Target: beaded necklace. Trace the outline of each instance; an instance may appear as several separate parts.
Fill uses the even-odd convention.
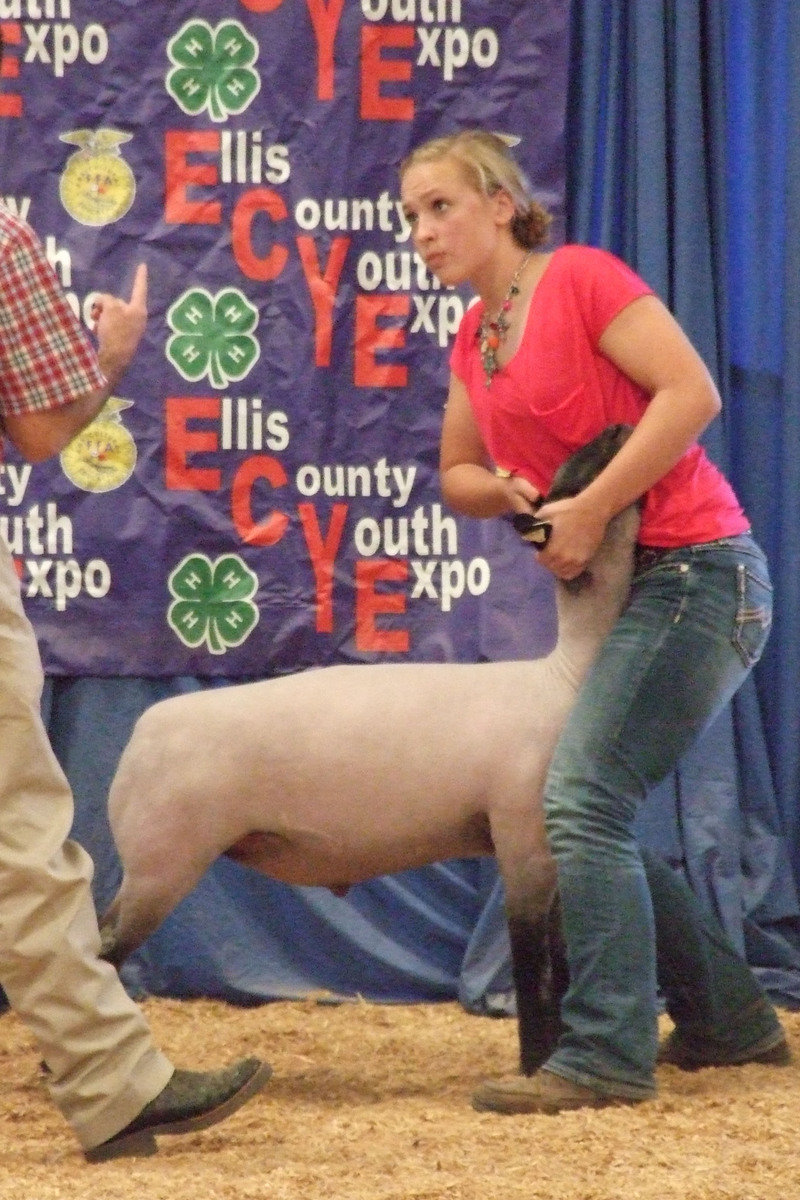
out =
[[[500,368],[497,359],[498,350],[504,341],[509,327],[508,313],[511,308],[514,297],[519,294],[519,280],[524,269],[531,257],[533,251],[529,251],[519,265],[513,276],[507,293],[494,319],[488,321],[485,314],[478,328],[479,350],[486,378],[486,387],[489,387],[494,376]]]

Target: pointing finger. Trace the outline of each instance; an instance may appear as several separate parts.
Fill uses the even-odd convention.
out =
[[[147,297],[148,269],[146,263],[140,263],[137,267],[131,292],[130,301],[131,305],[139,306],[146,309]]]

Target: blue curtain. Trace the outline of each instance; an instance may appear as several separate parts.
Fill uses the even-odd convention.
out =
[[[574,4],[571,84],[568,111],[568,238],[611,248],[638,270],[670,306],[715,374],[723,396],[724,412],[706,436],[707,450],[730,476],[751,518],[755,534],[770,557],[776,591],[776,622],[765,658],[731,707],[642,815],[642,837],[682,866],[696,890],[712,905],[773,993],[789,1002],[800,1002],[797,904],[800,695],[798,558],[800,554],[797,296],[800,264],[796,233],[800,204],[798,168],[800,10],[788,0],[730,0],[724,7],[713,0],[613,0],[605,5]]]
[[[732,473],[769,553],[778,601],[774,628],[758,678],[769,764],[795,873],[800,874],[800,501],[800,12],[793,0],[774,0],[768,5],[737,0],[728,13],[729,57],[737,66],[728,97],[729,217],[728,269],[735,303],[731,305],[729,387]]]
[[[800,598],[798,348],[800,220],[800,7],[783,0],[607,0],[603,5],[574,0],[570,96],[567,115],[568,237],[607,247],[632,263],[670,305],[717,376],[726,407],[707,438],[709,451],[731,476],[770,557],[776,586],[776,623],[768,650],[753,679],[676,774],[651,797],[639,822],[641,838],[683,869],[779,1001],[800,1005],[800,911],[798,907],[800,794]],[[123,970],[130,989],[178,996],[211,995],[246,1002],[322,990],[383,1000],[459,998],[474,1012],[509,1012],[513,1003],[501,890],[491,861],[454,862],[363,885],[343,900],[317,889],[290,889],[221,861]],[[139,712],[166,693],[203,685],[203,680],[52,680],[45,700],[49,730],[76,794],[76,833],[97,860],[96,898],[102,910],[118,885],[119,867],[105,820],[105,799],[113,768]]]

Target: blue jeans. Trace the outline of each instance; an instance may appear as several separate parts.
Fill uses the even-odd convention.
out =
[[[646,794],[676,766],[680,758],[738,688],[762,653],[771,622],[772,592],[765,556],[749,534],[668,551],[655,565],[635,575],[627,607],[600,652],[557,746],[544,792],[547,831],[556,861],[571,984],[561,1007],[566,1030],[544,1069],[609,1094],[636,1099],[653,1095],[657,1045],[657,1005],[653,911],[642,862],[631,826]]]

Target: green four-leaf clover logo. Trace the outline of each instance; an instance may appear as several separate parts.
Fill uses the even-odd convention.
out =
[[[168,43],[167,52],[173,66],[166,78],[166,89],[183,111],[194,116],[207,109],[213,122],[222,122],[230,115],[239,114],[247,108],[260,89],[260,76],[252,67],[258,56],[258,44],[237,20],[227,20],[219,23],[214,30],[206,20],[196,19],[186,23]]]
[[[239,646],[244,642],[258,622],[259,612],[252,600],[258,585],[258,578],[236,554],[221,555],[214,563],[204,554],[194,553],[184,558],[169,577],[168,584],[173,600],[168,609],[167,620],[171,629],[188,648],[196,649],[204,643],[212,654],[224,654],[227,648]]]
[[[259,345],[252,332],[258,324],[259,312],[238,289],[229,286],[213,296],[206,290],[198,287],[188,291],[173,304],[167,314],[167,321],[173,332],[167,343],[166,354],[171,363],[186,380],[196,382],[207,375],[214,388],[224,389],[229,382],[242,380],[259,357]]]

